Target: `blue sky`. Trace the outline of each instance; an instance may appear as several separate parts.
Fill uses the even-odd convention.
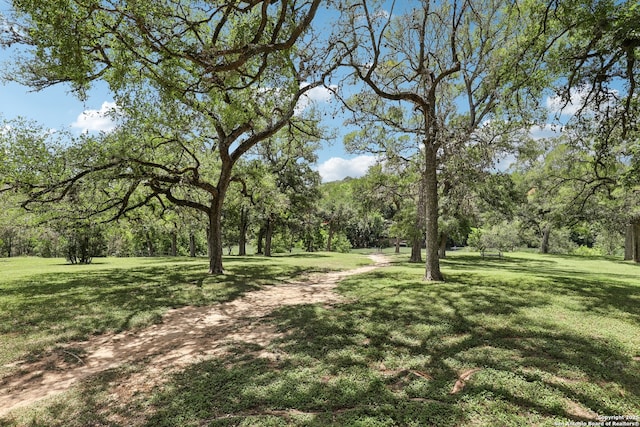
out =
[[[22,117],[34,120],[51,129],[71,129],[79,133],[85,131],[108,131],[113,125],[105,115],[107,111],[115,106],[112,96],[105,84],[98,84],[90,92],[88,98],[84,103],[71,94],[68,86],[61,85],[34,92],[30,88],[14,83],[5,83],[0,86],[0,117],[7,119]],[[368,167],[376,161],[372,156],[352,155],[345,152],[340,134],[337,139],[330,143],[325,143],[318,153],[317,168],[325,181],[340,180],[347,176],[356,177],[364,175]],[[321,107],[330,102],[327,93],[320,89],[312,91],[311,98]],[[0,50],[0,63],[12,62],[12,53],[6,50]],[[341,125],[342,119],[336,118],[326,125],[333,127]]]
[[[104,113],[115,106],[112,95],[104,83],[97,83],[89,93],[88,99],[83,102],[70,93],[70,86],[58,85],[35,93],[28,87],[13,83],[0,82],[0,119],[12,119],[21,117],[33,120],[50,129],[70,129],[76,132],[109,130],[112,125]],[[316,167],[325,182],[329,181],[340,180],[347,176],[358,177],[365,174],[369,166],[375,163],[375,157],[350,154],[345,151],[342,140],[344,133],[343,118],[337,117],[329,120],[324,126],[337,130],[337,138],[333,141],[324,143],[318,153],[318,160]],[[332,100],[328,90],[321,88],[314,88],[308,96],[319,109],[328,108]],[[15,61],[15,50],[0,48],[0,67],[4,68]],[[0,14],[5,13],[10,9],[7,0],[0,0]]]

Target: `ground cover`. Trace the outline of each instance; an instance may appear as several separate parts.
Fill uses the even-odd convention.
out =
[[[634,422],[640,414],[640,267],[612,259],[510,254],[503,259],[482,259],[474,253],[453,253],[442,263],[447,282],[428,284],[420,280],[424,266],[405,263],[406,255],[389,256],[392,265],[343,279],[337,290],[343,298],[339,303],[284,305],[256,321],[276,332],[263,341],[236,342],[226,354],[200,361],[167,375],[163,383],[122,400],[114,388],[144,369],[144,361],[127,364],[91,377],[68,392],[0,420],[0,425],[136,425],[159,426],[192,425],[435,425],[442,426],[513,425],[565,425],[613,420],[605,417],[627,417],[618,421]],[[289,271],[301,264],[321,266],[323,257],[282,258]],[[257,290],[251,288],[219,299],[229,301]],[[246,266],[263,271],[259,260],[247,260]],[[191,283],[191,276],[176,280],[176,287]],[[202,304],[218,304],[212,297]],[[362,261],[353,257],[352,266]]]
[[[203,258],[96,258],[91,265],[70,265],[61,259],[25,258],[0,259],[0,374],[6,374],[12,362],[26,358],[33,359],[40,357],[58,343],[82,339],[94,334],[140,328],[159,322],[168,309],[190,305],[206,305],[232,300],[262,285],[277,284],[314,272],[353,268],[370,262],[355,254],[346,257],[335,254],[315,254],[311,256],[301,253],[288,256],[277,256],[270,258],[255,256],[228,258],[226,264],[228,275],[214,277],[207,274],[207,260]]]

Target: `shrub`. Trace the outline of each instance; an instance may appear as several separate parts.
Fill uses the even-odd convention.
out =
[[[73,264],[91,264],[93,257],[104,255],[106,244],[101,229],[96,226],[86,224],[75,226],[68,231],[66,246],[66,259]]]
[[[469,245],[479,251],[489,248],[496,248],[502,251],[512,251],[521,246],[522,241],[519,235],[519,226],[517,222],[504,222],[494,225],[489,228],[471,228],[471,232],[467,239]]]
[[[332,245],[334,251],[342,253],[349,253],[352,247],[350,241],[347,239],[346,234],[342,233],[336,233],[333,238]]]
[[[624,238],[623,234],[617,231],[612,231],[604,229],[597,234],[594,248],[598,248],[603,255],[614,256],[620,256],[624,254]]]
[[[478,228],[472,227],[467,239],[467,244],[476,250],[481,251],[485,248],[482,237],[483,236],[483,232],[482,228]]]
[[[590,248],[584,245],[580,245],[580,246],[576,248],[571,252],[573,255],[584,256],[601,256],[602,252],[597,248]]]
[[[566,228],[561,228],[557,229],[552,229],[549,240],[549,252],[557,254],[570,254],[579,247],[578,245],[571,240],[571,236],[570,231]]]

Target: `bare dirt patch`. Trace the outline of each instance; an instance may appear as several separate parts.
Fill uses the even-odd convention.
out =
[[[313,275],[306,280],[275,286],[268,286],[227,303],[206,307],[187,307],[171,310],[163,316],[162,322],[142,330],[95,336],[86,341],[69,343],[38,361],[17,363],[19,372],[0,380],[0,417],[16,408],[30,405],[42,399],[67,390],[86,378],[129,364],[145,364],[144,369],[131,375],[112,390],[126,401],[127,397],[142,391],[146,391],[161,383],[163,377],[170,373],[202,360],[225,355],[233,344],[240,342],[255,344],[264,347],[279,336],[275,328],[260,321],[276,309],[284,306],[315,303],[334,304],[344,302],[343,298],[333,291],[339,281],[349,276],[368,272],[388,264],[384,255],[376,254],[369,256],[376,264],[351,270]],[[259,357],[278,357],[265,351]]]

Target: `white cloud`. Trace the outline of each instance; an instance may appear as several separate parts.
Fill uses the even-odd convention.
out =
[[[99,110],[86,110],[79,115],[74,123],[72,123],[72,127],[81,129],[84,132],[98,131],[109,132],[115,128],[115,124],[113,120],[113,113],[118,111],[117,105],[113,102],[104,102]]]
[[[332,89],[338,88],[332,86],[331,89],[323,86],[319,86],[310,89],[304,94],[300,98],[297,103],[295,109],[295,114],[298,115],[304,111],[308,106],[314,103],[324,103],[328,102],[332,99],[333,95]],[[300,86],[304,87],[308,86],[308,83],[304,83]]]
[[[333,96],[332,90],[334,90],[338,87],[333,86],[328,88],[322,86],[318,86],[311,89],[304,95],[312,101],[324,102],[328,102]]]
[[[557,125],[551,124],[546,124],[542,126],[533,126],[529,129],[529,133],[530,137],[536,140],[546,138],[551,138],[559,136],[561,132],[561,127]]]
[[[506,154],[498,157],[492,169],[502,172],[506,171],[507,169],[517,161],[517,157],[513,154]]]
[[[584,103],[588,100],[592,102],[594,95],[589,87],[584,87],[576,89],[570,89],[570,99],[568,103],[561,97],[557,95],[552,97],[547,97],[545,104],[547,108],[551,113],[565,115],[573,115],[585,107]],[[597,96],[605,101],[608,97],[608,102],[601,103],[600,108],[604,108],[613,105],[614,100],[619,96],[618,91],[613,90],[604,94],[600,93]],[[587,107],[586,111],[594,111],[593,109]]]
[[[384,9],[380,9],[380,10],[374,12],[373,14],[369,15],[370,21],[375,22],[379,20],[388,20],[391,16],[390,12]],[[367,20],[367,16],[363,13],[356,16],[356,21],[358,22],[365,21]]]
[[[376,163],[376,158],[371,155],[361,155],[351,159],[346,159],[338,157],[333,157],[318,166],[318,172],[320,173],[323,182],[327,182],[341,180],[347,177],[357,178],[365,175],[368,169]]]
[[[559,113],[569,115],[575,114],[583,105],[584,100],[588,93],[587,89],[582,89],[580,90],[571,90],[571,98],[568,103],[558,95],[551,97],[547,97],[545,104],[547,108],[553,113]]]

